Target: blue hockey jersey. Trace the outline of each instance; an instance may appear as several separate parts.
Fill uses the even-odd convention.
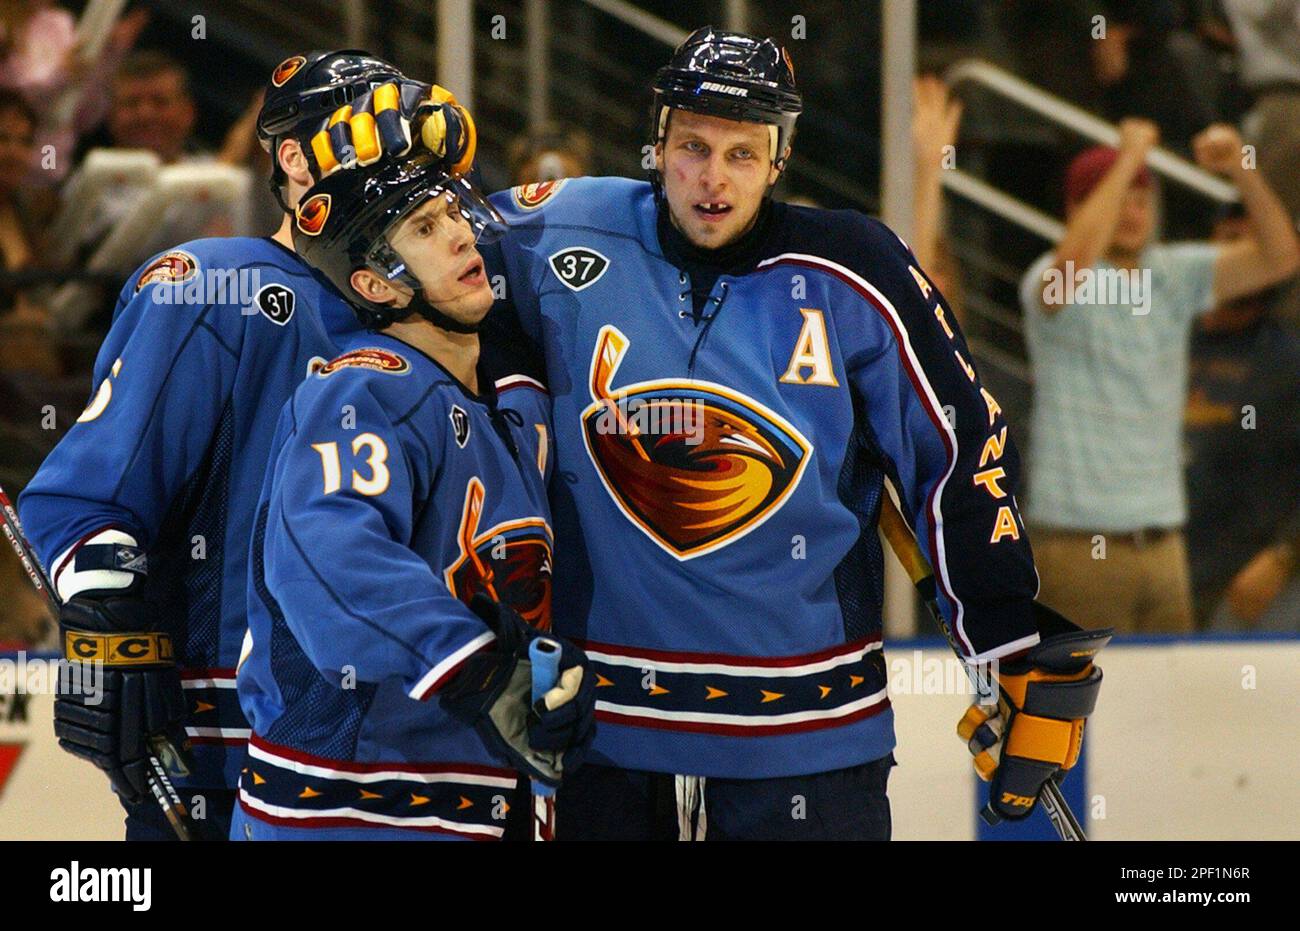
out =
[[[295,253],[269,238],[215,238],[190,242],[153,258],[135,273],[120,292],[111,329],[96,358],[91,402],[42,465],[19,499],[20,518],[56,586],[77,544],[108,528],[122,529],[146,549],[149,566],[146,592],[173,633],[190,713],[186,729],[195,747],[196,772],[181,783],[206,788],[235,785],[248,731],[235,694],[234,669],[245,629],[248,540],[276,421],[285,401],[311,368],[334,356],[337,335],[359,328],[354,312]]]
[[[506,296],[493,311],[494,330],[542,349],[552,396],[557,460],[552,505],[557,542],[554,630],[583,644],[598,674],[597,734],[591,759],[606,765],[712,777],[759,778],[828,771],[881,758],[895,746],[881,631],[883,557],[876,529],[884,476],[890,477],[936,574],[941,607],[968,659],[986,660],[1022,651],[1038,641],[1029,606],[1038,589],[1030,548],[1015,500],[1020,461],[995,398],[982,386],[954,316],[903,242],[885,226],[861,214],[772,204],[757,256],[744,267],[718,277],[699,313],[694,312],[689,274],[665,256],[658,237],[656,201],[650,184],[615,178],[583,178],[529,185],[492,196],[513,231],[485,255]]]
[[[508,604],[541,630],[550,628],[552,540],[545,486],[552,464],[548,397],[540,382],[514,373],[495,381],[481,368],[477,396],[420,350],[384,334],[362,333],[349,338],[345,350],[298,389],[280,419],[253,538],[249,595],[250,642],[238,673],[239,696],[253,729],[239,800],[246,816],[283,828],[369,829],[378,837],[425,833],[488,840],[502,836],[505,804],[519,776],[491,754],[475,730],[449,715],[433,698],[469,655],[493,641],[489,629],[466,605],[477,591]]]

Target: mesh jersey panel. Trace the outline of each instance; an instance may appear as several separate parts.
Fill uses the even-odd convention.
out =
[[[252,574],[255,591],[272,619],[270,651],[272,675],[279,690],[284,712],[263,735],[269,741],[290,746],[312,746],[317,754],[338,759],[352,759],[361,723],[373,699],[378,686],[358,681],[353,689],[344,689],[327,681],[308,658],[291,632],[277,602],[266,586],[263,553],[269,504],[264,504],[258,513],[254,530]]]
[[[883,601],[883,553],[877,528],[883,484],[882,457],[871,440],[860,428],[855,430],[837,482],[837,494],[842,503],[857,517],[861,531],[858,539],[833,572],[842,614],[846,641],[852,641],[880,632]],[[865,419],[860,410],[860,401],[854,396],[855,422],[861,424]]]
[[[148,596],[158,605],[164,622],[171,624],[180,649],[179,664],[185,667],[211,668],[220,666],[218,649],[221,633],[224,558],[228,516],[229,480],[233,451],[234,415],[230,401],[222,411],[211,445],[201,465],[184,485],[165,518],[156,543],[149,553]]]

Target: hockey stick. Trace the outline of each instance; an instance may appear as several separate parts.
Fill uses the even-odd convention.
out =
[[[561,647],[556,640],[546,637],[539,637],[530,644],[529,655],[532,671],[531,701],[535,704],[558,682]],[[555,817],[555,789],[536,780],[532,780],[533,818],[533,841],[554,841]]]
[[[923,599],[930,614],[943,633],[951,649],[961,659],[962,653],[938,606],[934,575],[910,530],[886,489],[882,493],[882,499],[879,523],[880,529]],[[1063,841],[1086,841],[1086,836],[1080,823],[1066,802],[1056,781],[1050,778],[1039,792],[1038,801]],[[981,815],[988,824],[997,823],[997,816],[987,804]],[[967,673],[978,687],[974,672],[966,665]]]
[[[59,614],[59,601],[48,579],[22,529],[16,510],[4,490],[0,486],[0,513],[4,534],[9,541],[34,587],[46,597],[47,605],[56,619]],[[195,841],[197,837],[184,804],[171,782],[159,758],[164,749],[159,741],[151,744],[155,752],[148,756],[150,771],[149,786],[154,798],[178,838],[183,841]]]

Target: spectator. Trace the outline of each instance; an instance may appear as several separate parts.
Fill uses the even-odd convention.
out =
[[[514,185],[588,175],[590,171],[591,145],[589,137],[583,131],[554,123],[545,123],[538,129],[518,136],[511,143],[508,154],[511,181]]]
[[[1243,628],[1295,631],[1300,625],[1300,586],[1296,582],[1296,559],[1300,551],[1300,350],[1300,337],[1268,316],[1269,298],[1261,293],[1222,303],[1199,319],[1193,335],[1186,424],[1188,445],[1188,544],[1194,600],[1199,624],[1220,629]],[[1246,218],[1233,214],[1216,223],[1215,241],[1236,243],[1250,233]]]
[[[114,147],[151,150],[166,164],[173,164],[195,154],[192,134],[196,119],[196,108],[190,92],[188,73],[182,64],[163,52],[147,50],[133,53],[123,61],[113,80],[108,126]]]
[[[112,83],[111,104],[107,125],[112,148],[149,150],[165,165],[214,161],[213,154],[198,151],[191,136],[197,113],[190,93],[188,72],[177,60],[159,51],[145,50],[133,53],[123,61]],[[124,184],[95,200],[92,218],[81,226],[77,242],[78,260],[87,260],[108,237],[113,228],[137,206],[146,190],[133,184]],[[158,217],[158,229],[164,229],[188,208],[178,203]],[[229,234],[229,224],[223,217],[213,221],[207,233],[211,235]],[[106,294],[99,316],[91,318],[91,329],[103,329],[103,315],[112,305]],[[147,254],[131,257],[126,264],[129,268],[145,258]]]
[[[148,21],[148,12],[142,9],[131,12],[115,23],[99,59],[90,61],[77,44],[76,21],[71,13],[45,0],[0,0],[0,88],[16,92],[42,116],[35,139],[38,150],[49,145],[58,156],[40,171],[29,174],[28,183],[37,186],[50,186],[62,180],[70,166],[77,138],[101,122],[107,110],[107,79]]]
[[[1198,163],[1236,182],[1251,223],[1251,234],[1235,242],[1166,244],[1152,241],[1157,198],[1144,161],[1159,132],[1146,120],[1126,119],[1120,124],[1120,149],[1091,148],[1075,158],[1066,175],[1067,226],[1062,240],[1028,270],[1021,284],[1027,342],[1036,378],[1027,513],[1042,583],[1039,599],[1087,627],[1112,626],[1123,632],[1187,632],[1193,628],[1193,616],[1184,537],[1186,507],[1179,444],[1187,386],[1188,344],[1192,319],[1217,304],[1253,294],[1292,275],[1300,265],[1300,247],[1287,215],[1258,172],[1243,167],[1240,135],[1229,126],[1211,126],[1193,141]]]
[[[1272,0],[1264,4],[1257,0],[1222,0],[1223,10],[1229,21],[1238,51],[1239,81],[1252,99],[1252,107],[1243,121],[1244,135],[1258,148],[1258,167],[1269,184],[1273,186],[1293,220],[1300,220],[1300,0]],[[1300,283],[1295,283],[1283,293],[1277,312],[1288,325],[1300,329]]]
[[[22,286],[21,275],[32,270],[34,257],[40,254],[39,245],[32,236],[33,223],[27,203],[21,196],[24,178],[34,158],[34,136],[37,124],[36,116],[22,98],[10,92],[0,92],[0,372],[20,371],[57,374],[60,369],[57,352],[44,331],[45,312]]]
[[[29,222],[19,199],[24,179],[34,160],[37,117],[29,105],[20,97],[12,93],[0,92],[0,256],[4,273],[16,272],[30,265],[34,251]],[[22,305],[21,297],[9,287],[0,287],[0,312],[17,309]]]
[[[912,130],[914,169],[914,222],[909,244],[921,266],[950,304],[961,325],[965,326],[964,308],[959,297],[961,289],[955,260],[947,244],[941,176],[943,169],[955,166],[955,144],[962,113],[962,103],[952,96],[942,80],[932,75],[915,79]]]
[[[1215,102],[1202,93],[1202,85],[1189,71],[1186,39],[1190,36],[1180,5],[1170,0],[1010,0],[997,6],[997,15],[1019,73],[1048,90],[1112,119],[1134,114],[1156,121],[1167,139],[1177,147],[1185,147],[1196,130],[1215,118]],[[1179,93],[1170,93],[1170,87],[1179,87]]]
[[[1189,52],[1196,47],[1196,39],[1186,30],[1178,4],[1167,0],[1128,0],[1101,4],[1107,18],[1105,32],[1091,45],[1093,73],[1102,87],[1104,113],[1113,120],[1126,115],[1144,117],[1157,123],[1167,143],[1179,149],[1186,149],[1196,131],[1218,117],[1213,98],[1196,78],[1196,70],[1189,67]],[[1170,87],[1179,87],[1179,93],[1170,93]]]

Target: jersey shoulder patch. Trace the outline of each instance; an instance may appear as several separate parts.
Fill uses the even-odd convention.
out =
[[[337,371],[347,368],[368,369],[394,375],[403,375],[411,372],[411,365],[405,357],[386,349],[375,347],[367,347],[350,351],[341,355],[319,367],[314,374],[325,377]]]
[[[511,199],[520,210],[534,210],[540,207],[557,193],[568,179],[557,179],[547,181],[524,184],[511,188]]]
[[[544,213],[553,220],[602,227],[625,215],[640,196],[651,197],[652,189],[648,183],[618,177],[576,177],[521,185],[492,195],[489,199],[504,215],[525,218],[545,207]]]
[[[254,302],[262,315],[278,326],[285,326],[293,316],[297,301],[296,291],[283,284],[274,282],[262,286],[255,295]]]
[[[195,278],[199,271],[199,261],[193,253],[184,249],[173,249],[158,256],[144,266],[136,278],[135,293],[152,284],[181,284]]]

